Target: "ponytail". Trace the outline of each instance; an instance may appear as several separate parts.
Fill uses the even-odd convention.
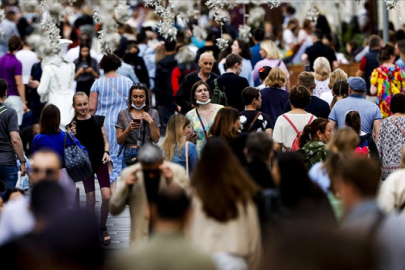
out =
[[[361,120],[360,115],[358,111],[350,111],[346,113],[345,122],[346,126],[353,128],[355,132],[359,135],[360,135],[361,131]]]
[[[299,143],[300,147],[302,147],[307,143],[312,140],[319,140],[317,133],[319,131],[323,134],[325,133],[326,127],[330,120],[322,118],[319,118],[314,120],[311,124],[305,126],[304,129],[301,134],[299,139]]]
[[[311,139],[311,135],[312,131],[311,128],[311,124],[307,125],[306,125],[299,138],[299,145],[301,149],[306,143],[308,143]]]

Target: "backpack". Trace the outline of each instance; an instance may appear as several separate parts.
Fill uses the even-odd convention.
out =
[[[296,151],[301,148],[300,147],[299,140],[302,133],[302,131],[299,131],[288,117],[284,114],[282,116],[286,119],[293,128],[297,134],[290,149],[286,148],[290,151]],[[311,124],[313,119],[314,115],[311,115],[311,116],[307,124],[307,125]]]
[[[355,149],[355,154],[357,155],[361,155],[370,158],[370,152],[368,140],[367,138],[360,142],[360,143]]]
[[[212,103],[219,104],[219,105],[228,106],[228,103],[225,91],[225,89],[223,86],[219,86],[216,78],[214,81],[215,88],[214,86],[213,93],[213,95],[211,99]]]

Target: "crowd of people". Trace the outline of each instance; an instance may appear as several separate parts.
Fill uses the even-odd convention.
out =
[[[316,24],[306,19],[301,30],[293,6],[285,7],[285,23],[281,32],[271,27],[253,29],[251,41],[242,40],[229,22],[225,28],[229,47],[221,51],[216,44],[219,26],[211,16],[200,16],[207,19],[205,40],[198,40],[186,26],[178,25],[179,31],[176,39],[163,39],[155,30],[156,22],[153,10],[140,6],[132,6],[132,17],[126,22],[117,21],[120,38],[113,53],[97,51],[95,30],[100,27],[85,10],[76,9],[74,24],[69,24],[70,17],[63,21],[58,53],[40,49],[30,42],[36,22],[14,6],[8,6],[0,29],[5,30],[0,42],[0,256],[6,269],[239,269],[253,269],[404,269],[402,255],[405,250],[405,184],[405,38],[384,43],[380,36],[366,32],[366,19],[358,20],[368,45],[360,49],[353,41],[347,44],[349,59],[360,62],[357,74],[348,74],[338,66],[343,63],[336,38],[324,16],[320,15]],[[106,257],[104,246],[112,245],[107,223],[109,215],[119,215],[129,207],[131,248]],[[296,84],[292,84],[289,67],[294,62],[308,67],[299,76]],[[77,203],[77,182],[82,182],[86,200],[84,210]],[[96,214],[96,195],[101,192],[101,212]],[[28,191],[22,189],[24,179],[30,179]]]

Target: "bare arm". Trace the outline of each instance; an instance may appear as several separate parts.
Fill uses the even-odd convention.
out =
[[[117,128],[117,142],[120,146],[121,145],[125,142],[129,135],[131,131],[130,128],[130,126],[129,126],[124,130],[120,128]]]
[[[376,95],[377,93],[377,87],[373,85],[370,86],[370,91],[371,95]]]
[[[12,144],[14,151],[17,155],[20,162],[25,160],[22,142],[18,131],[11,131],[10,134]],[[25,176],[26,170],[25,163],[21,163],[21,170],[22,176]]]
[[[364,73],[364,71],[363,71],[359,69],[359,71],[358,69],[355,75],[357,77],[363,77]]]
[[[291,84],[290,79],[287,79],[286,87],[286,91],[289,92],[291,88]]]
[[[282,148],[282,144],[280,143],[274,143],[274,151],[279,152],[281,152]]]
[[[332,130],[334,130],[336,126],[336,122],[332,120],[329,119],[329,123],[331,124]]]
[[[77,80],[79,76],[83,73],[84,69],[82,68],[78,69],[78,70],[75,74],[75,75],[74,79]]]
[[[333,60],[332,67],[333,65],[333,70],[337,69],[338,67],[339,69],[339,63],[335,60],[334,62]]]
[[[23,105],[24,112],[25,111],[28,109],[26,105],[25,88],[22,80],[22,76],[21,75],[17,75],[16,77],[15,75],[15,79],[19,95],[22,101]]]
[[[375,120],[373,124],[374,128],[375,136],[375,142],[379,141],[378,140],[379,132],[382,121],[380,118],[379,120]]]
[[[270,128],[268,129],[266,129],[265,132],[267,134],[271,137],[269,138],[272,138],[272,129]]]
[[[95,92],[91,92],[90,95],[90,109],[89,113],[92,114],[94,114],[95,113],[97,109],[98,99],[98,93]]]
[[[110,151],[110,147],[106,133],[104,125],[102,128],[102,132],[104,143],[104,151]]]
[[[305,66],[307,64],[308,56],[307,54],[303,54],[301,58],[302,64],[303,65]]]

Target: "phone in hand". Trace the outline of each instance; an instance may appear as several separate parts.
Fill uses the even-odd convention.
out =
[[[86,65],[85,63],[82,67],[83,69],[87,69],[88,67],[87,63]]]
[[[132,122],[136,124],[140,124],[141,123],[141,119],[133,119]]]

